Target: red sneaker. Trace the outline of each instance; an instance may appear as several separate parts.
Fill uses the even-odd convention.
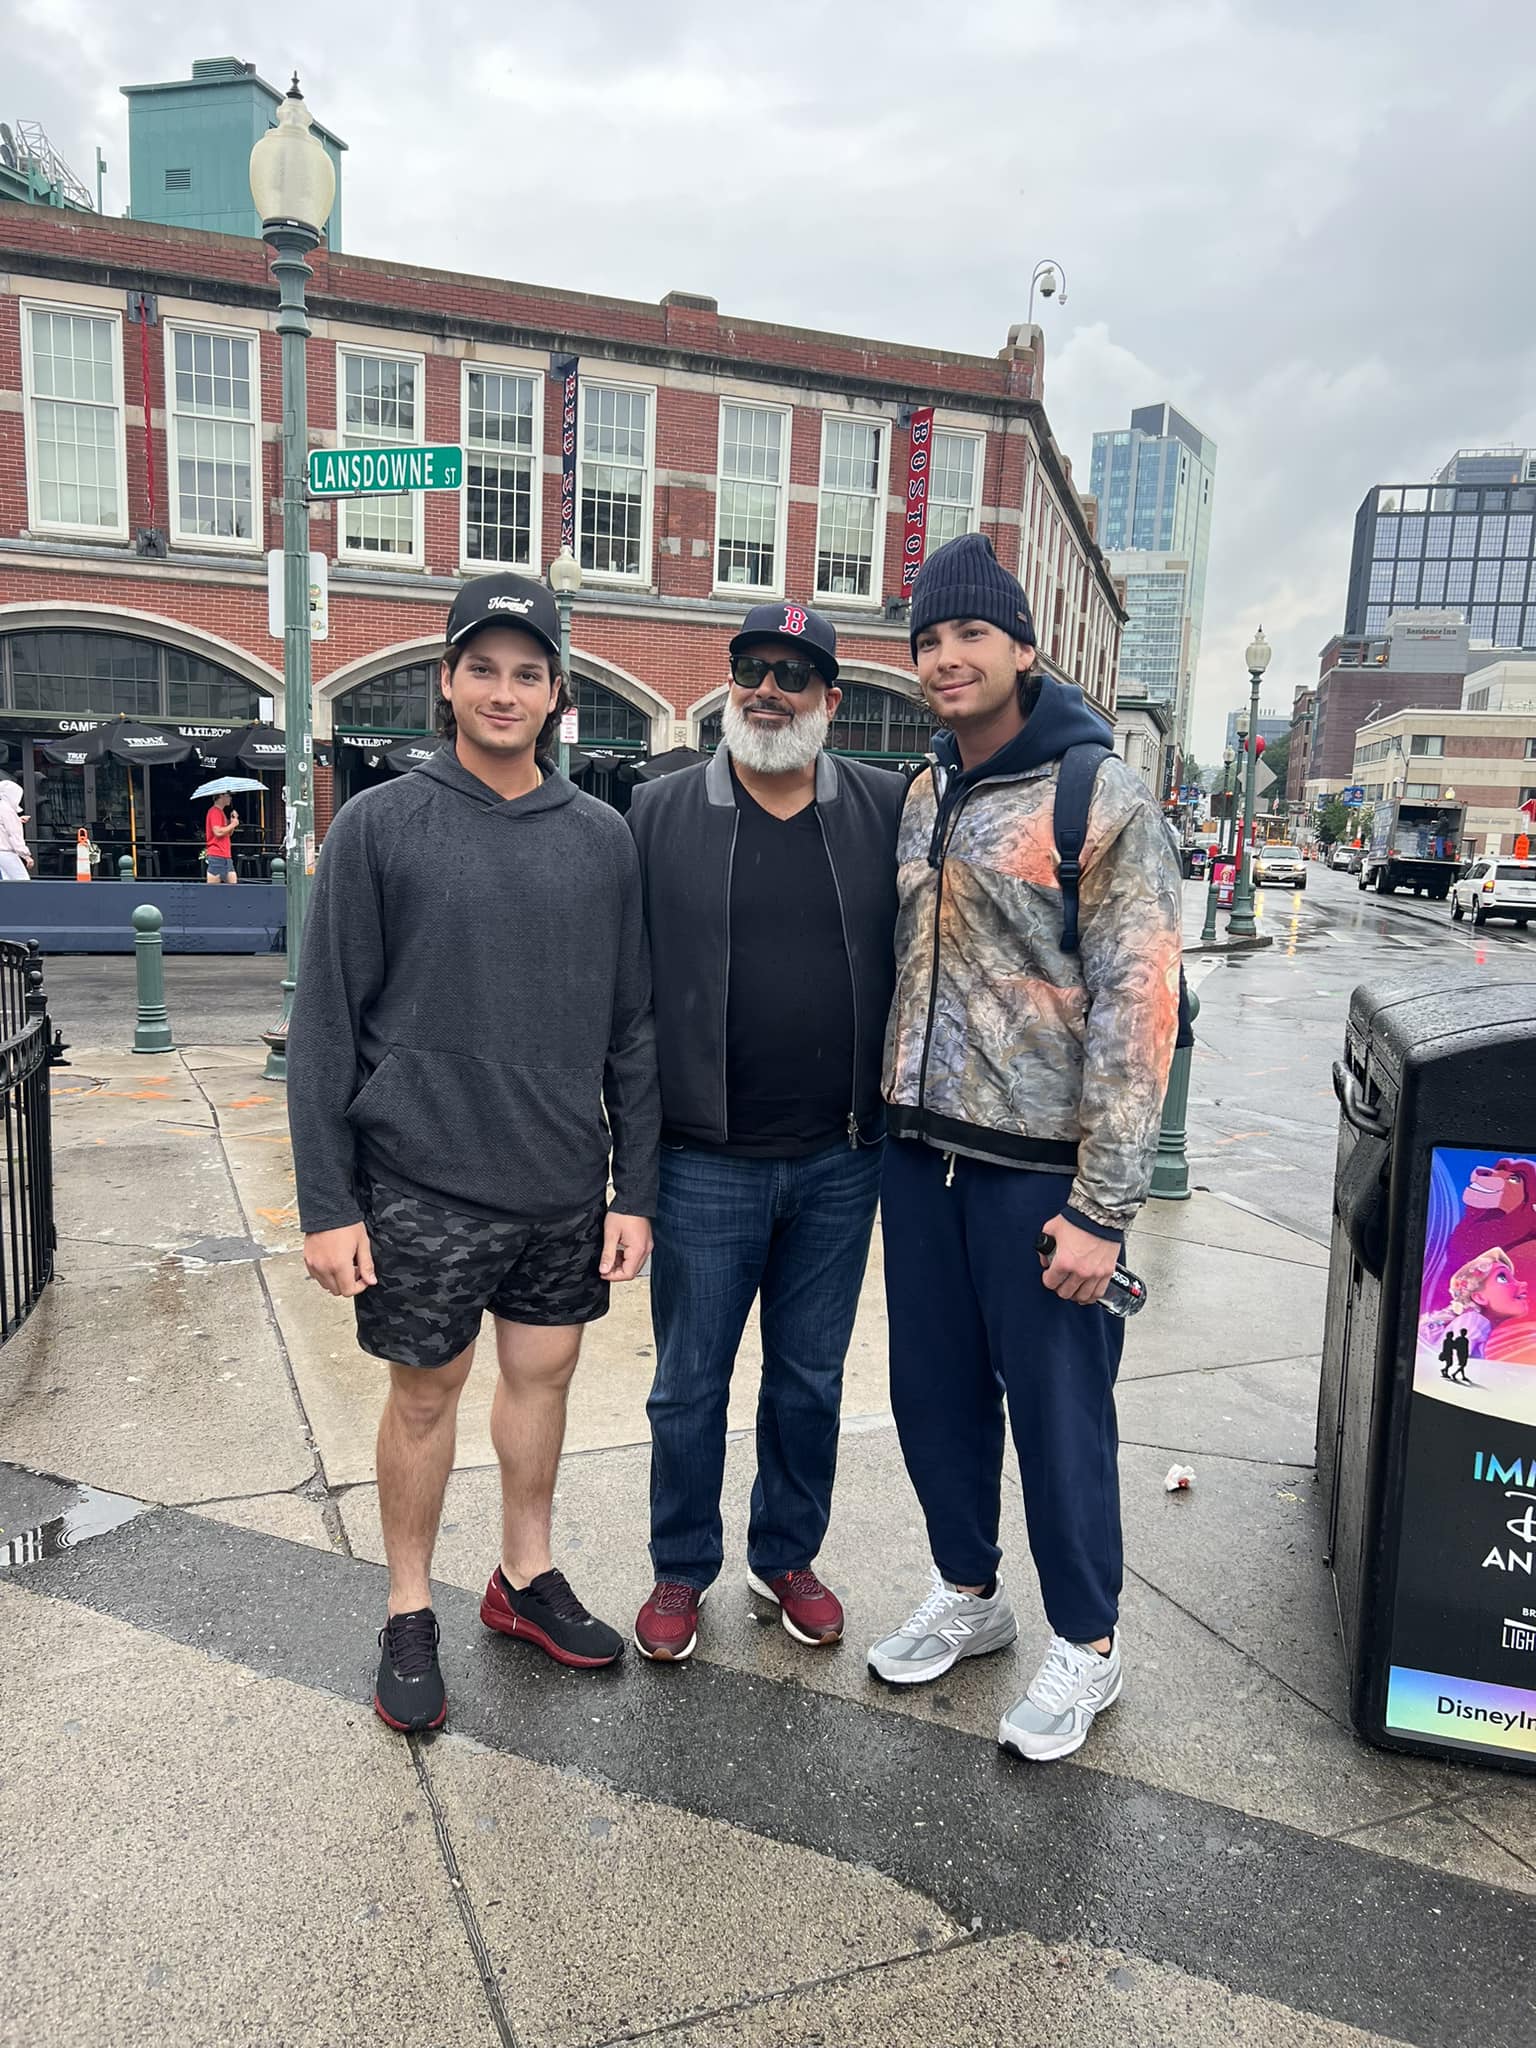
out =
[[[651,1661],[684,1661],[696,1648],[698,1612],[705,1596],[703,1591],[679,1582],[659,1580],[640,1610],[635,1623],[634,1640],[642,1655]]]
[[[768,1582],[749,1570],[748,1583],[754,1593],[780,1607],[783,1628],[797,1641],[813,1647],[829,1646],[841,1640],[844,1628],[844,1610],[836,1597],[809,1568],[781,1574]]]

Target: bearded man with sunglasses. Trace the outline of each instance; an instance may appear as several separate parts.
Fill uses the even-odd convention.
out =
[[[842,1606],[812,1570],[828,1523],[836,1462],[842,1378],[876,1210],[884,1129],[880,1077],[884,1025],[894,984],[895,841],[905,787],[900,777],[824,751],[840,696],[834,628],[810,608],[788,602],[756,606],[730,643],[731,677],[721,744],[711,761],[637,788],[628,819],[639,851],[653,971],[664,1133],[651,1286],[658,1368],[647,1409],[652,1432],[651,1555],[657,1583],[635,1622],[636,1647],[653,1661],[685,1660],[696,1648],[699,1606],[724,1561],[720,1510],[730,1380],[747,1315],[759,1301],[763,1359],[747,1552],[749,1587],[777,1609],[787,1633],[809,1647],[835,1644],[844,1632]]]

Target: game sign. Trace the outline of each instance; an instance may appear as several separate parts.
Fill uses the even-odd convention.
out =
[[[1443,1148],[1434,1150],[1419,1299],[1385,1726],[1388,1732],[1536,1759],[1536,1160],[1493,1151]]]

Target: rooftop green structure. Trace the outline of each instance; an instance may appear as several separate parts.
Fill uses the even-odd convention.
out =
[[[195,60],[190,79],[121,87],[129,102],[130,216],[136,219],[259,238],[262,228],[249,189],[249,160],[254,143],[272,125],[283,93],[257,75],[254,65],[233,57]],[[312,127],[337,169],[336,198],[325,232],[329,248],[340,249],[342,194],[341,155],[348,145],[316,120]]]

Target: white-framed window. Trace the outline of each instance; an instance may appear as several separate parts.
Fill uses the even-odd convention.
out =
[[[462,545],[462,562],[539,569],[542,484],[542,376],[537,372],[465,363],[463,375],[463,436],[466,452]]]
[[[169,460],[170,535],[173,541],[245,551],[259,550],[262,540],[259,336],[249,331],[200,326],[167,319],[165,326],[165,373]]]
[[[343,344],[338,347],[337,384],[337,441],[342,448],[373,448],[416,445],[422,441],[424,363],[421,356],[378,352]],[[341,558],[374,562],[382,560],[416,564],[422,560],[422,493],[405,493],[400,495],[359,497],[342,501],[338,553]]]
[[[726,399],[720,405],[715,585],[777,594],[783,590],[786,520],[792,415],[789,409]]]
[[[30,526],[100,539],[127,539],[128,529],[122,366],[122,315],[94,308],[22,302],[24,432]]]
[[[978,528],[983,464],[984,438],[983,434],[935,429],[931,442],[926,539],[926,552],[930,553],[950,540]]]
[[[1404,795],[1408,800],[1438,800],[1441,792],[1439,783],[1408,782],[1405,786]]]
[[[1443,756],[1445,749],[1444,737],[1420,734],[1411,735],[1409,751],[1412,756]]]
[[[823,415],[816,558],[816,596],[877,603],[882,595],[887,423],[869,418]]]
[[[652,459],[655,397],[653,388],[582,379],[579,388],[577,510],[579,557],[583,571],[602,578],[638,584],[650,582],[653,485]]]

